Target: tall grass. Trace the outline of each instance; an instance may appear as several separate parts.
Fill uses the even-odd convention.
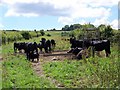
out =
[[[101,58],[96,56],[97,57],[93,58],[92,57],[85,60],[66,60],[62,62],[58,61],[54,62],[50,62],[43,65],[46,76],[48,76],[57,80],[61,83],[62,83],[64,87],[70,88],[118,88],[119,86],[118,77],[119,71],[119,65],[120,61],[118,59],[118,51],[114,48],[112,48],[112,55],[109,57],[108,58],[104,57]]]

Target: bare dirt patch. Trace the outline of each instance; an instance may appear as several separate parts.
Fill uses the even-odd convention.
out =
[[[45,54],[41,55],[40,54],[40,59],[43,59],[45,61],[53,61],[57,60],[62,61],[66,59],[70,60],[74,58],[74,55],[69,53],[66,52],[68,51],[56,51],[54,52]]]

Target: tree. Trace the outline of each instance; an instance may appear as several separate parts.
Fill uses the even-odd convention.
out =
[[[62,29],[64,31],[69,31],[69,25],[65,25]]]
[[[53,31],[57,30],[55,29],[54,27]]]
[[[80,29],[81,27],[81,25],[79,24],[74,24],[73,27],[75,29]]]
[[[26,31],[24,31],[20,34],[24,37],[22,38],[29,40],[31,37],[30,33]]]
[[[40,30],[41,35],[44,36],[45,34],[44,30]]]
[[[107,25],[102,24],[98,26],[98,28],[101,32],[105,30],[106,26]]]
[[[95,28],[95,26],[93,24],[90,23],[82,25],[82,28]]]
[[[112,37],[114,34],[113,35],[113,30],[109,24],[105,29],[104,34],[105,37],[108,38]]]

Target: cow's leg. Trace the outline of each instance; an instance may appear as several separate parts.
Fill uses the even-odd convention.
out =
[[[109,53],[106,51],[105,50],[106,56],[107,57],[109,57]]]
[[[40,48],[41,53],[42,52],[42,48]]]
[[[54,51],[55,47],[54,43],[53,45],[52,43],[52,51]]]
[[[68,53],[72,53],[74,49],[75,48],[70,48],[72,49],[67,52]]]
[[[32,59],[32,62],[34,62],[34,59]]]
[[[37,62],[39,62],[39,56],[37,59]]]
[[[111,52],[110,51],[110,48],[109,50],[105,49],[106,57],[110,57],[109,56]]]
[[[51,46],[49,46],[49,52],[51,52]]]
[[[16,47],[14,42],[14,46],[13,50],[14,48],[14,53],[16,53]]]
[[[16,53],[17,49],[18,48],[14,47],[14,53]]]
[[[44,48],[46,53],[48,53],[48,47],[46,47]]]
[[[26,53],[27,58],[28,60],[28,53]]]
[[[92,45],[92,56],[95,57],[95,49]]]
[[[82,54],[83,50],[81,50],[76,56],[77,59],[82,59]]]
[[[30,62],[30,56],[28,52],[27,54],[27,58]]]

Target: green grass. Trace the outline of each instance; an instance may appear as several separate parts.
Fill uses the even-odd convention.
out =
[[[33,70],[29,61],[27,61],[25,55],[18,55],[20,54],[14,55],[13,44],[14,43],[10,43],[8,44],[0,46],[2,47],[2,56],[3,58],[2,67],[3,65],[2,70],[2,79],[3,77],[2,84],[2,88],[48,88],[52,87],[51,88],[55,87],[52,83],[45,78],[37,76]],[[19,42],[32,42],[36,41],[39,42],[42,37],[38,37],[40,38],[34,38],[30,40],[26,40],[18,41]]]
[[[2,88],[44,88],[44,87],[48,88],[53,87],[51,88],[55,87],[50,81],[45,78],[37,76],[33,70],[31,66],[30,62],[27,61],[25,55],[18,55],[20,54],[14,55],[13,44],[14,43],[10,43],[8,44],[0,46],[2,47],[2,56],[3,58],[2,67],[3,65],[2,69],[3,73],[2,71],[2,79],[3,77],[2,84]],[[52,36],[50,37],[46,36],[42,36],[37,38],[29,39],[31,40],[27,40],[17,41],[20,42],[32,42],[36,41],[38,44],[39,42],[43,37],[47,39],[54,39],[55,37],[55,40],[59,40],[59,41],[61,40],[60,35],[61,34],[57,34],[57,36],[52,35],[55,33],[55,34],[59,32],[54,32],[53,34],[51,33]],[[58,45],[57,43],[56,47],[57,51],[59,46],[60,47],[59,43]],[[65,42],[64,40],[63,42]]]
[[[62,62],[61,61],[51,62],[47,63],[43,65],[44,71],[47,77],[49,76],[50,77],[55,79],[64,85],[65,87],[70,88],[70,87],[73,88],[117,88],[119,87],[118,78],[119,70],[118,72],[118,67],[120,62],[118,61],[118,57],[114,55],[118,55],[119,54],[115,51],[113,51],[112,55],[108,58],[103,57],[103,58],[98,57],[92,58],[92,57],[85,60],[78,60],[80,61],[74,60],[66,60]]]
[[[3,76],[2,84],[2,88],[47,88],[54,87],[54,85],[46,79],[42,77],[38,77],[33,70],[31,65],[30,62],[25,59],[25,56],[21,55],[17,55],[15,56],[9,56],[8,59],[7,57],[3,63],[2,62],[3,67],[2,78]]]
[[[119,71],[118,70],[119,63],[118,58],[118,49],[115,44],[111,49],[112,54],[111,55],[109,58],[102,58],[98,57],[92,58],[92,57],[85,60],[78,60],[80,61],[74,60],[69,60],[52,62],[44,63],[43,64],[44,74],[45,72],[46,77],[48,77],[48,76],[54,79],[55,79],[66,87],[70,88],[79,88],[77,87],[84,88],[86,87],[91,88],[99,88],[104,87],[102,88],[109,87],[114,88],[119,87],[118,78]],[[32,88],[55,87],[48,79],[40,77],[37,76],[33,70],[31,66],[30,62],[27,61],[25,56],[17,54],[16,57],[13,53],[13,43],[9,43],[11,44],[2,45],[2,55],[4,60],[2,62],[2,79],[2,87],[5,88],[15,88],[13,87],[20,88]],[[55,31],[57,32],[52,32],[48,31],[50,32],[44,32],[47,34],[51,34],[51,36],[49,37],[45,35],[46,36],[41,36],[37,38],[29,39],[31,40],[27,40],[17,41],[20,42],[32,42],[36,41],[38,44],[42,37],[48,39],[55,39],[57,44],[55,50],[68,50],[70,46],[69,42],[68,41],[60,40],[63,38],[69,38],[67,37],[61,37],[61,32]]]

